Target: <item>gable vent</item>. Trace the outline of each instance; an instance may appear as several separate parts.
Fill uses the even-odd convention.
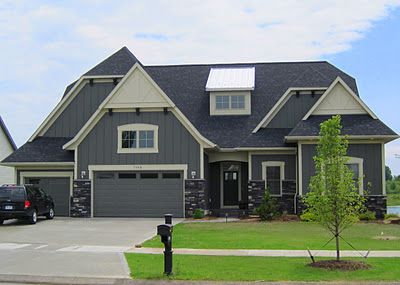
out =
[[[254,90],[255,86],[255,67],[244,67],[242,68],[211,68],[206,85],[206,91],[249,91]]]

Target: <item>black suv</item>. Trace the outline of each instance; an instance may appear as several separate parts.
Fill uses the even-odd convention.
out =
[[[4,220],[11,219],[22,219],[26,220],[31,224],[36,224],[38,216],[43,215],[48,219],[53,219],[55,214],[54,209],[54,203],[52,197],[44,192],[41,188],[33,185],[15,186],[17,185],[4,185],[0,187],[0,225],[3,224]]]

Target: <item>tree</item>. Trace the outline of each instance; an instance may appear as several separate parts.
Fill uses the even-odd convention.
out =
[[[347,228],[358,221],[359,214],[363,212],[365,208],[365,198],[358,193],[358,189],[353,180],[353,172],[346,165],[348,158],[346,157],[348,145],[347,137],[341,137],[341,125],[340,123],[341,117],[338,115],[320,124],[320,128],[319,139],[317,147],[317,154],[314,158],[315,166],[315,176],[311,177],[309,186],[310,192],[305,196],[304,200],[308,212],[314,214],[317,221],[331,232],[336,242],[336,261],[340,260],[340,242],[341,233]]]
[[[388,181],[393,179],[392,173],[390,168],[389,166],[385,166],[385,180]]]
[[[277,217],[277,203],[276,199],[272,198],[269,191],[268,186],[264,191],[260,206],[259,207],[255,209],[256,214],[258,214],[261,220],[264,221],[272,220],[276,215]]]

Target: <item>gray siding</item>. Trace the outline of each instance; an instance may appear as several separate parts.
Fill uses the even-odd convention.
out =
[[[315,94],[313,98],[310,94],[301,94],[297,99],[296,95],[291,95],[291,97],[286,103],[280,110],[268,125],[267,128],[292,128],[296,126],[296,125],[312,107],[320,97],[322,95]]]
[[[70,103],[43,136],[54,137],[74,137],[76,134],[88,120],[98,107],[115,87],[113,83],[95,83],[91,86],[87,83]]]
[[[382,163],[381,144],[350,144],[347,151],[348,156],[362,158],[364,159],[363,163],[364,181],[363,180],[364,188],[372,195],[382,195]],[[315,168],[313,158],[316,154],[316,145],[302,145],[302,151],[303,191],[303,195],[309,191],[308,187],[311,176],[315,175]],[[370,183],[371,187],[366,186]]]
[[[296,157],[294,154],[290,155],[291,154],[283,155],[284,154],[277,155],[268,154],[264,155],[252,155],[251,159],[252,161],[252,179],[250,180],[262,180],[262,162],[267,161],[284,161],[285,163],[285,180],[296,180]]]
[[[188,173],[195,171],[200,175],[200,147],[198,143],[172,113],[165,114],[162,112],[142,112],[139,116],[133,112],[127,113],[114,112],[111,117],[108,113],[104,115],[79,146],[78,151],[78,174],[82,170],[88,171],[88,165],[103,165],[154,164],[188,164]],[[117,154],[118,137],[117,126],[133,123],[145,123],[159,125],[158,141],[159,153],[137,153]]]

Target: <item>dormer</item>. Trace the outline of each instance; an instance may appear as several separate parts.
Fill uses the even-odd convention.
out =
[[[255,67],[238,67],[236,68],[211,68],[206,85],[206,91],[209,92],[210,100],[210,115],[251,115],[251,91],[253,91],[255,87]]]

